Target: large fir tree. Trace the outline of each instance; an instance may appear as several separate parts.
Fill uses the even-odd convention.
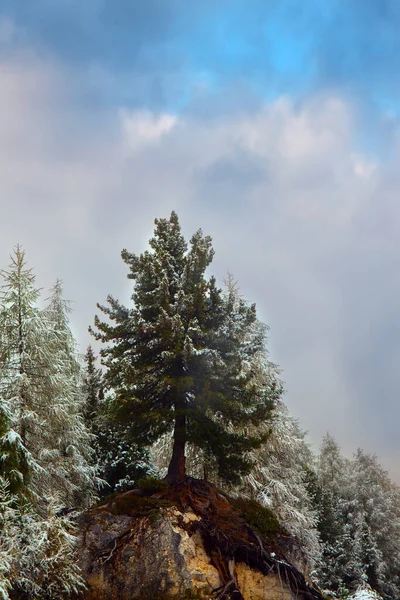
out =
[[[106,368],[106,382],[115,395],[115,409],[119,417],[129,422],[132,439],[144,446],[148,446],[169,430],[173,430],[173,448],[167,476],[169,483],[185,476],[185,448],[188,441],[216,459],[220,476],[233,482],[250,469],[249,451],[260,445],[266,435],[246,435],[242,428],[247,424],[253,425],[270,418],[276,392],[253,384],[251,370],[243,368],[264,345],[266,335],[262,333],[250,343],[243,342],[243,332],[250,328],[256,319],[255,307],[225,297],[212,276],[208,278],[205,273],[214,256],[210,237],[204,236],[201,230],[194,234],[188,246],[182,235],[177,216],[173,211],[169,219],[156,219],[154,236],[150,241],[150,249],[139,256],[123,250],[122,257],[131,270],[128,277],[134,281],[133,306],[128,309],[109,295],[107,307],[98,305],[112,323],[103,322],[96,315],[94,336],[107,345],[101,352]]]

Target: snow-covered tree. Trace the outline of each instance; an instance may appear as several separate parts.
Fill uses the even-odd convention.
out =
[[[46,412],[47,425],[42,433],[42,443],[38,455],[38,461],[46,472],[42,477],[42,491],[53,497],[57,496],[62,504],[76,504],[88,503],[93,497],[96,484],[96,470],[91,464],[91,436],[82,417],[83,400],[82,393],[82,373],[75,341],[69,326],[68,314],[71,310],[69,302],[63,299],[61,280],[56,281],[43,313],[47,324],[47,328],[45,341],[51,354],[52,359],[43,375],[43,382],[41,399]]]
[[[0,477],[0,600],[58,600],[76,597],[85,587],[74,553],[76,544],[75,527],[67,517],[56,516],[51,506],[47,515],[43,518],[36,513],[29,504],[21,504],[10,494],[7,482]]]
[[[91,346],[89,346],[85,355],[86,366],[83,378],[83,416],[87,427],[92,434],[93,459],[99,476],[103,483],[99,491],[100,495],[106,495],[116,491],[124,491],[135,487],[138,479],[155,474],[155,470],[150,464],[149,452],[144,448],[139,448],[136,444],[129,440],[129,429],[126,424],[115,421],[110,413],[110,406],[112,406],[112,395],[105,396],[103,390],[104,386],[102,370],[96,367],[96,357]]]
[[[305,474],[305,469],[312,461],[312,454],[304,439],[305,435],[300,428],[299,423],[290,414],[284,403],[280,401],[277,406],[271,428],[271,433],[267,442],[258,450],[253,451],[252,455],[254,466],[251,473],[244,478],[244,484],[240,490],[241,494],[249,495],[253,494],[258,501],[272,509],[286,529],[299,540],[311,562],[315,562],[320,555],[319,536],[316,528],[317,522],[317,513],[313,508],[311,499],[309,495]]]
[[[158,471],[151,462],[148,449],[138,446],[133,442],[129,440],[129,428],[112,420],[103,417],[99,423],[94,446],[98,462],[99,477],[105,482],[99,493],[105,495],[115,491],[125,491],[135,487],[139,479],[158,475]]]
[[[13,451],[25,469],[22,478],[30,477],[30,491],[40,504],[46,503],[50,498],[57,498],[60,503],[75,503],[85,495],[88,499],[94,488],[95,478],[94,468],[88,465],[89,435],[81,419],[80,370],[74,340],[68,325],[68,305],[62,298],[61,283],[57,282],[45,309],[41,310],[37,305],[40,292],[35,286],[35,277],[31,269],[26,268],[24,251],[18,246],[12,256],[12,262],[8,271],[1,271],[4,281],[0,297],[0,336],[1,352],[0,375],[0,395],[3,400],[3,414],[8,411],[9,418],[8,433],[4,432],[0,440],[0,448],[9,462]]]
[[[10,600],[10,592],[13,586],[14,578],[14,566],[20,554],[19,541],[17,538],[18,531],[16,524],[19,517],[19,512],[16,506],[16,499],[10,494],[8,482],[2,477],[0,477],[0,596],[1,600]]]
[[[315,483],[314,496],[315,506],[318,516],[318,528],[322,544],[322,556],[319,571],[319,577],[323,586],[327,589],[341,593],[346,592],[351,586],[351,582],[360,576],[357,570],[358,560],[355,548],[352,544],[352,533],[346,525],[346,521],[344,513],[344,500],[347,496],[348,482],[350,474],[349,461],[342,456],[339,446],[331,435],[327,434],[323,438],[316,466],[317,481]]]
[[[88,466],[87,455],[89,437],[80,414],[82,409],[80,370],[73,338],[69,329],[67,317],[68,308],[62,299],[61,284],[57,282],[45,311],[38,307],[40,291],[35,286],[35,278],[31,269],[26,268],[24,251],[17,245],[9,269],[1,272],[3,284],[0,294],[0,572],[0,597],[26,599],[34,598],[45,600],[68,597],[83,586],[72,551],[76,541],[71,522],[54,514],[54,508],[65,503],[86,499],[92,494],[95,480],[95,469]]]
[[[341,520],[340,516],[341,506],[341,501],[345,490],[348,484],[350,466],[348,461],[342,454],[339,446],[334,438],[328,433],[323,438],[317,465],[317,470],[320,494],[318,498],[319,506],[318,510],[319,514],[319,529],[322,542],[332,543],[340,535],[341,529]]]
[[[32,456],[23,444],[20,435],[11,427],[12,419],[12,413],[8,402],[0,398],[0,476],[3,481],[7,482],[9,493],[15,497],[22,497],[27,499],[29,496],[30,473],[35,470],[36,464]]]
[[[251,384],[252,375],[242,368],[265,342],[261,333],[252,345],[240,343],[244,330],[249,328],[256,319],[255,308],[242,301],[232,314],[233,305],[224,299],[213,278],[206,279],[205,272],[214,255],[210,239],[199,231],[192,237],[189,249],[181,233],[177,215],[172,213],[170,219],[157,219],[154,237],[150,241],[151,250],[139,256],[123,251],[122,256],[130,269],[129,278],[134,279],[133,308],[126,308],[112,297],[108,298],[109,307],[98,306],[110,320],[112,324],[95,319],[96,337],[108,346],[101,350],[107,384],[114,391],[116,412],[129,422],[132,438],[142,445],[149,445],[169,431],[173,430],[173,448],[167,476],[170,483],[185,475],[185,452],[188,442],[200,448],[206,455],[215,457],[220,477],[233,481],[251,468],[248,451],[260,445],[264,437],[257,434],[245,434],[235,428],[269,419],[277,392]]]
[[[256,344],[258,351],[250,355],[250,360],[245,361],[242,368],[251,375],[250,383],[262,389],[276,392],[273,418],[268,422],[261,421],[254,426],[260,433],[265,435],[265,441],[260,448],[252,450],[250,454],[253,465],[251,472],[243,478],[243,483],[238,489],[241,495],[253,496],[259,501],[273,510],[287,530],[299,539],[306,549],[309,558],[317,559],[319,552],[319,543],[316,528],[316,513],[312,508],[305,480],[304,468],[312,461],[311,452],[304,439],[305,435],[301,430],[299,424],[290,414],[286,406],[280,398],[283,393],[283,387],[279,378],[280,372],[277,366],[269,360],[266,344]],[[266,339],[267,326],[256,319],[251,326],[241,331],[242,338],[241,343],[251,346],[260,338]],[[226,283],[226,296],[233,305],[233,316],[241,299],[237,283],[229,274]]]
[[[352,509],[348,518],[349,523],[356,517],[359,524],[357,534],[359,549],[359,561],[363,566],[364,579],[383,596],[393,597],[399,595],[400,589],[400,489],[390,479],[389,475],[380,465],[377,457],[358,449],[352,462],[351,477],[349,483],[349,496],[354,499]]]
[[[37,458],[42,442],[43,425],[45,421],[42,398],[47,367],[52,359],[50,347],[45,342],[47,334],[47,322],[43,314],[37,306],[40,290],[35,287],[35,277],[31,269],[26,268],[24,251],[18,245],[12,256],[9,270],[0,272],[4,280],[0,293],[0,397],[2,401],[2,409],[3,421],[8,419],[8,424],[2,435],[3,457],[10,456],[5,446],[12,444],[19,446],[17,452],[24,465],[23,471],[12,474],[24,482],[29,475],[31,479],[31,491],[37,491],[36,480],[42,470]],[[31,472],[26,471],[28,466]]]
[[[376,457],[358,450],[351,462],[341,456],[338,444],[328,435],[324,440],[319,461],[319,528],[323,545],[323,553],[319,573],[320,579],[323,586],[337,593],[346,595],[366,583],[384,597],[393,598],[398,596],[400,587],[400,492],[380,465]]]
[[[54,511],[54,507],[50,505],[47,514],[44,519],[28,509],[21,511],[17,525],[14,529],[15,543],[18,549],[15,553],[15,558],[11,563],[10,575],[13,593],[12,597],[21,600],[58,600],[76,598],[86,587],[76,560],[75,551],[77,539],[75,533],[76,527],[68,517],[57,515]]]

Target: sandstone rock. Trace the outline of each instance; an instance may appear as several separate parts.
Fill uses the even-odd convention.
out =
[[[244,600],[292,600],[294,596],[290,589],[280,580],[279,575],[274,574],[266,576],[259,572],[252,570],[246,565],[239,563],[236,567],[236,571],[238,586],[242,593]]]
[[[297,597],[302,600],[322,600],[321,594],[307,583],[303,575],[286,556],[294,547],[289,536],[279,529],[266,529],[264,521],[258,521],[259,533],[246,522],[242,508],[207,481],[187,478],[182,482],[150,497],[134,491],[121,494],[103,505],[94,508],[80,517],[81,541],[78,556],[88,587],[84,600],[158,600],[214,598],[221,600],[293,600]]]
[[[206,553],[199,531],[190,532],[190,525],[200,519],[192,512],[183,513],[174,509],[166,509],[155,521],[123,515],[114,515],[101,511],[84,516],[81,523],[83,532],[79,555],[80,563],[88,584],[85,600],[114,600],[153,599],[162,591],[169,593],[171,597],[183,598],[187,590],[197,591],[206,598],[215,597],[215,591],[223,589],[225,585],[217,568],[211,564],[211,559]],[[287,585],[281,582],[276,574],[265,576],[244,564],[235,564],[234,575],[244,600],[291,600],[294,596]]]

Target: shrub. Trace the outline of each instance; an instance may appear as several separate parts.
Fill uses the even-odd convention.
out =
[[[160,492],[166,489],[168,485],[166,481],[158,479],[154,477],[147,478],[139,479],[137,483],[138,488],[144,493],[150,495]]]
[[[247,524],[263,537],[267,537],[280,532],[281,528],[279,521],[271,509],[263,506],[256,501],[251,499],[244,499],[241,498],[233,500],[233,505],[245,520]]]

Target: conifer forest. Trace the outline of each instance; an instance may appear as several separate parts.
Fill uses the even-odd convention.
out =
[[[73,554],[76,541],[76,515],[111,494],[136,488],[140,480],[162,480],[171,486],[188,476],[211,481],[231,496],[255,501],[272,510],[284,530],[302,545],[309,561],[312,578],[326,596],[346,598],[367,584],[386,600],[400,596],[400,490],[375,456],[358,449],[352,457],[344,456],[335,439],[326,433],[319,450],[311,447],[301,426],[285,406],[285,392],[279,369],[268,352],[268,326],[258,319],[256,306],[242,296],[239,285],[231,274],[221,283],[212,276],[213,247],[211,238],[198,229],[188,241],[182,234],[177,213],[155,220],[154,235],[142,255],[124,249],[121,254],[131,286],[131,301],[127,307],[111,294],[101,299],[89,328],[94,342],[81,355],[70,327],[71,304],[65,299],[61,279],[48,292],[41,289],[23,246],[15,246],[0,275],[0,599],[65,599],[77,597],[85,585]]]

